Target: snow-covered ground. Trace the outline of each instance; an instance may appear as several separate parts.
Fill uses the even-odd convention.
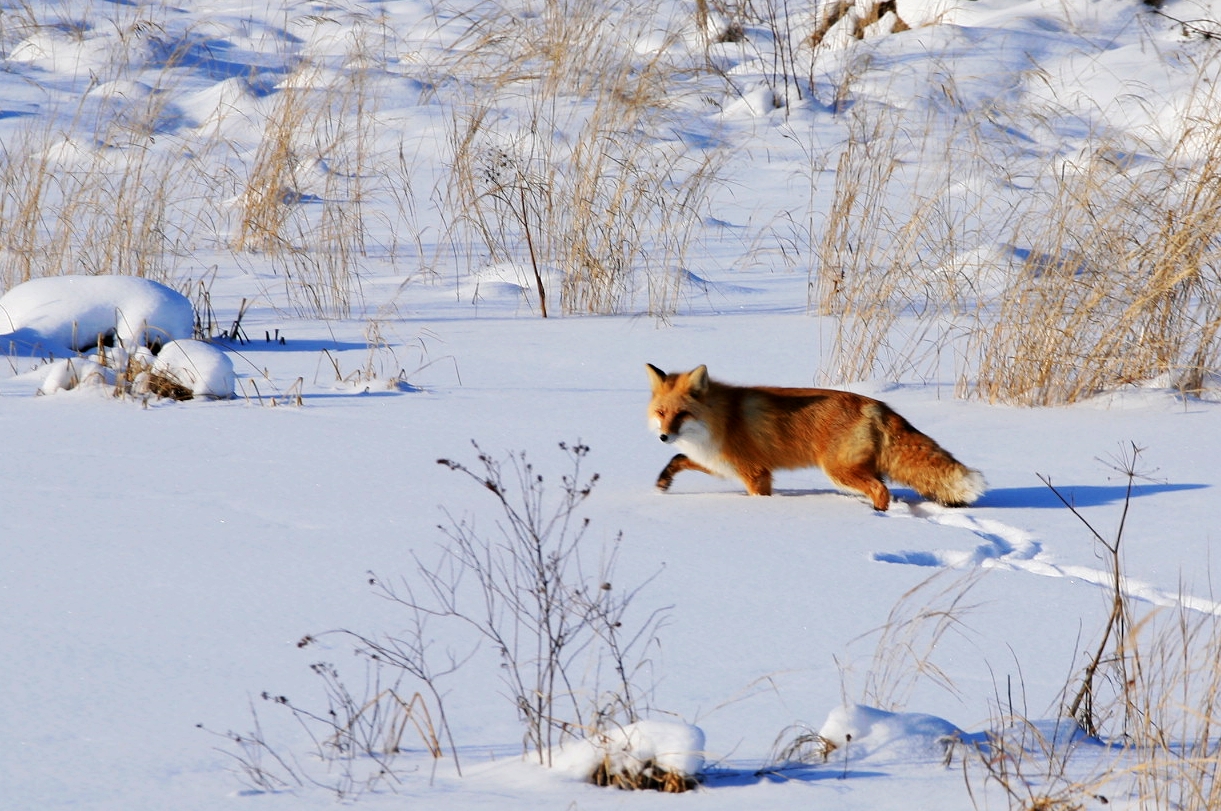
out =
[[[890,187],[893,224],[919,209],[920,183],[949,180],[973,203],[975,229],[954,238],[984,293],[1028,245],[1003,243],[989,228],[1032,192],[1037,168],[1072,164],[1118,142],[1116,133],[1147,145],[1146,161],[1199,113],[1203,90],[1218,77],[1215,40],[1221,8],[1172,0],[1162,10],[1188,27],[1132,1],[898,3],[910,30],[824,46],[816,65],[788,84],[771,55],[775,32],[748,25],[746,42],[709,45],[720,74],[692,70],[679,78],[663,129],[648,134],[677,168],[703,154],[718,166],[691,233],[649,215],[657,254],[665,236],[693,235],[685,252],[668,251],[682,284],[670,298],[655,285],[675,269],[634,253],[648,281],[636,281],[615,315],[541,317],[526,253],[510,263],[453,226],[453,124],[468,90],[448,56],[473,47],[470,21],[507,6],[430,7],[415,0],[362,3],[5,4],[0,15],[0,141],[5,162],[4,293],[29,275],[138,270],[184,292],[233,367],[235,398],[173,403],[113,385],[48,386],[57,366],[28,341],[11,340],[0,386],[0,807],[16,809],[329,808],[340,786],[363,807],[662,807],[679,802],[704,809],[1011,807],[972,748],[1013,713],[1068,741],[1057,725],[1063,690],[1074,687],[1110,609],[1108,559],[1083,522],[1039,478],[1054,484],[1108,541],[1121,523],[1129,481],[1113,468],[1134,446],[1145,476],[1134,481],[1123,527],[1124,584],[1140,618],[1156,607],[1194,618],[1221,613],[1213,590],[1221,412],[1210,393],[1189,399],[1159,381],[1135,382],[1070,405],[1040,409],[955,395],[972,362],[956,344],[907,353],[915,309],[902,309],[888,332],[897,357],[864,380],[836,379],[838,322],[809,308],[820,228],[829,215],[838,157],[852,143],[872,144],[861,123],[891,120],[880,156],[895,160],[915,183],[908,196]],[[703,750],[674,757],[705,766],[700,788],[683,798],[585,785],[574,771],[522,758],[523,729],[487,643],[453,673],[437,677],[460,765],[449,755],[434,763],[413,731],[387,776],[362,791],[342,765],[318,760],[311,734],[282,704],[325,712],[325,680],[309,667],[332,662],[357,698],[373,697],[349,635],[408,634],[413,618],[378,583],[412,583],[420,561],[436,561],[448,537],[439,528],[467,518],[484,538],[502,518],[489,492],[435,460],[446,458],[477,468],[475,442],[496,459],[523,450],[544,478],[548,499],[572,469],[558,442],[586,444],[583,472],[600,478],[577,514],[591,520],[579,547],[592,572],[618,539],[614,590],[636,587],[624,626],[639,627],[661,611],[637,679],[645,729],[665,759],[668,729]],[[737,482],[679,475],[669,493],[652,487],[668,450],[647,429],[645,364],[687,370],[702,362],[716,379],[775,385],[835,384],[883,399],[986,477],[990,491],[974,507],[940,509],[902,490],[885,515],[838,491],[816,470],[780,473],[774,498],[746,498]],[[290,222],[262,221],[250,197],[286,86],[342,88],[327,98],[342,122],[271,184]],[[638,52],[706,64],[688,4],[662,4],[655,18],[685,33],[665,41],[660,22],[617,32]],[[1074,779],[1087,783],[1129,755],[1082,742],[1067,779],[1026,771],[1021,790],[1052,795]],[[335,199],[367,199],[362,226],[326,243],[333,263],[310,252]],[[82,223],[106,222],[97,205],[120,206],[141,240],[124,243],[103,227],[58,242],[58,210]],[[434,667],[473,650],[475,637],[461,622],[427,625]],[[251,734],[311,781],[267,793],[251,785],[250,758],[285,774]],[[801,729],[830,739],[826,763],[778,764],[776,754]],[[1082,802],[1137,808],[1135,789],[1121,781],[1074,795]],[[41,176],[43,212],[30,243],[11,228]],[[497,113],[508,144],[529,112],[529,92]],[[140,195],[112,182],[125,168],[148,182]],[[302,249],[280,253],[265,239],[277,227]],[[575,124],[594,114],[573,105],[546,120]],[[342,82],[359,73],[368,97],[345,95]],[[982,141],[963,166],[954,157],[966,142]],[[672,312],[649,314],[650,304],[673,302]]]

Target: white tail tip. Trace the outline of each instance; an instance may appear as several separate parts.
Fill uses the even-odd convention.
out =
[[[959,484],[957,501],[963,504],[971,504],[977,501],[987,490],[987,483],[982,473],[978,470],[968,469]]]

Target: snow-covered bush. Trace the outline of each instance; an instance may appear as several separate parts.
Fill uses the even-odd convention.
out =
[[[60,276],[34,279],[16,286],[0,298],[0,339],[5,349],[35,354],[55,354],[70,351],[84,351],[99,345],[118,345],[131,350],[138,346],[157,348],[167,342],[192,336],[194,328],[194,309],[188,298],[163,284],[144,278],[118,276]]]
[[[88,352],[84,357],[56,359],[46,366],[40,393],[49,394],[86,385],[114,386],[118,391],[154,394],[179,400],[200,397],[224,399],[234,396],[234,366],[226,353],[217,347],[191,338],[195,322],[193,305],[185,296],[159,283],[144,278],[109,276],[65,276],[35,279],[15,287],[0,299],[0,324],[12,350],[54,356],[59,353]]]
[[[665,608],[635,619],[629,609],[642,586],[622,588],[615,578],[618,545],[584,551],[589,521],[575,514],[598,480],[597,474],[585,476],[581,465],[590,448],[581,444],[559,444],[573,467],[553,491],[524,453],[514,453],[503,463],[477,447],[477,467],[442,458],[438,463],[467,476],[494,498],[499,532],[490,536],[476,531],[474,518],[452,519],[440,559],[434,564],[419,563],[415,577],[422,585],[398,590],[388,580],[372,578],[382,595],[408,609],[418,619],[432,616],[473,630],[496,650],[507,695],[526,728],[526,749],[546,766],[559,746],[584,734],[595,736],[639,721],[649,693],[641,683]],[[418,641],[390,639],[364,642],[382,660],[393,660],[393,652],[418,646]],[[589,673],[611,672],[608,683],[590,682]]]
[[[800,764],[823,764],[834,758],[842,760],[846,770],[848,762],[868,759],[886,761],[940,759],[947,756],[954,744],[969,736],[948,721],[927,714],[892,712],[860,704],[835,707],[817,730],[803,724],[794,725],[784,730],[776,741],[771,760],[775,768],[785,768]]]

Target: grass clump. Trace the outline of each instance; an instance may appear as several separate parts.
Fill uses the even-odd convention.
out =
[[[452,198],[447,207],[458,214],[452,224],[472,254],[492,264],[510,264],[522,269],[523,288],[531,290],[540,315],[567,313],[618,313],[646,302],[648,310],[662,314],[674,311],[686,257],[699,232],[706,199],[716,181],[717,151],[698,151],[663,133],[671,129],[673,97],[680,67],[670,62],[668,40],[637,54],[636,44],[653,35],[649,8],[637,5],[610,9],[585,0],[571,0],[515,22],[514,30],[480,27],[478,40],[488,47],[471,49],[461,68],[474,78],[472,101],[455,116],[452,135]]]
[[[1203,132],[1186,135],[1170,156],[1151,167],[1117,164],[1121,150],[1098,150],[1082,168],[1064,175],[1035,225],[1027,221],[1026,237],[1031,246],[998,308],[994,323],[978,335],[981,358],[975,392],[988,399],[1039,405],[1072,402],[1115,387],[1165,378],[1165,383],[1187,393],[1199,393],[1217,361],[1221,323],[1221,254],[1215,242],[1221,225],[1221,120],[1199,122],[1210,135],[1204,155],[1190,156],[1185,152]]]
[[[627,790],[650,790],[665,793],[682,793],[692,790],[698,786],[698,780],[693,776],[666,768],[651,760],[645,762],[637,769],[626,771],[617,768],[608,758],[598,764],[589,781],[596,785]]]
[[[1153,144],[1095,136],[1075,159],[1059,153],[1009,159],[1003,143],[987,141],[980,129],[993,124],[964,118],[947,130],[931,121],[923,132],[889,111],[853,110],[853,137],[838,157],[833,198],[812,243],[816,260],[810,264],[810,310],[836,319],[830,377],[843,381],[916,372],[937,377],[943,355],[954,358],[959,394],[1031,406],[1071,403],[1120,387],[1152,383],[1188,394],[1203,392],[1216,370],[1221,349],[1221,255],[1216,238],[1221,226],[1221,120],[1206,104],[1175,133]],[[945,167],[983,166],[989,161],[1015,160],[1006,180],[982,189],[908,161],[912,148],[945,149]],[[1011,185],[1020,178],[1031,190],[1015,195]],[[947,102],[957,97],[948,79]]]

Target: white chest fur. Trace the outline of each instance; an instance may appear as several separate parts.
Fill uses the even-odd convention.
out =
[[[720,446],[702,422],[690,420],[683,423],[679,436],[671,443],[693,461],[723,477],[736,478],[738,473],[722,456]]]

